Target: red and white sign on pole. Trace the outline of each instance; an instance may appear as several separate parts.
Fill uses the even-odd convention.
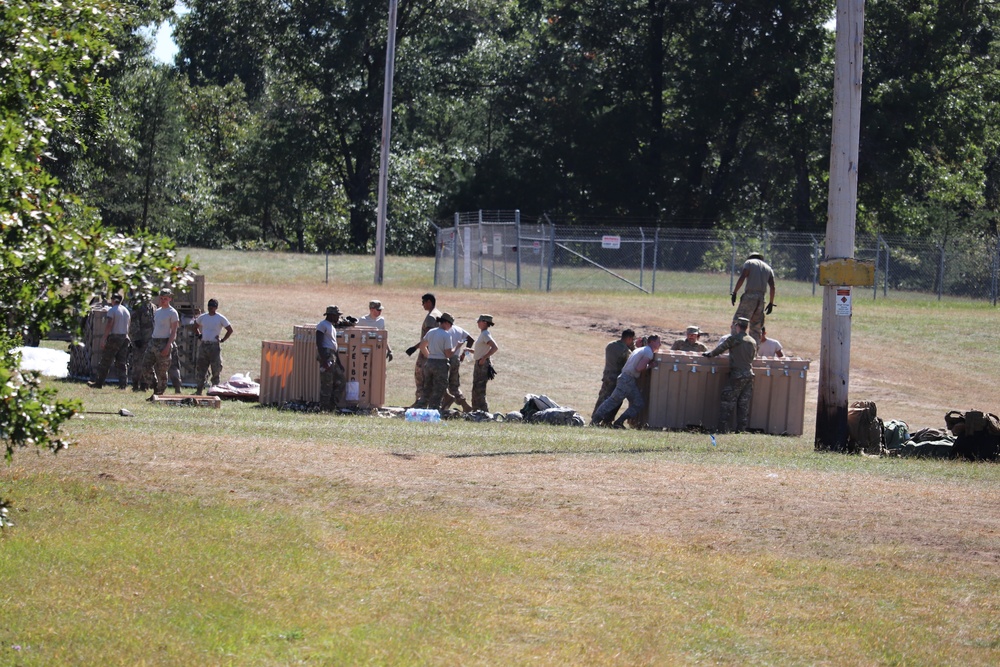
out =
[[[836,295],[836,316],[852,316],[851,293],[851,286],[841,286],[837,288]]]
[[[620,236],[612,235],[604,235],[602,238],[602,248],[607,249],[620,249],[621,241]]]

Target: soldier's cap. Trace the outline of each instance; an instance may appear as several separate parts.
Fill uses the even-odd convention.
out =
[[[739,326],[745,327],[749,327],[750,322],[748,318],[743,317],[739,317],[736,321]]]
[[[123,298],[121,294],[114,294],[110,297],[113,302],[120,303],[122,302]]]
[[[168,288],[164,288],[159,291],[159,296],[170,296],[172,297],[173,295],[172,291]]]
[[[217,299],[213,298],[212,298],[208,300],[207,305],[209,307],[218,307],[219,303]]]
[[[481,321],[485,322],[490,326],[494,326],[494,321],[492,315],[486,314],[481,314],[476,321]]]
[[[334,315],[339,316],[341,313],[338,306],[334,305],[329,305],[331,306],[327,306],[324,315],[326,316],[330,315]]]
[[[748,255],[748,259],[758,259],[763,260],[764,258],[762,254],[757,252],[755,252]]]
[[[380,300],[373,300],[369,302],[369,309],[377,309],[378,311],[382,311],[383,307]]]
[[[700,329],[699,327],[695,325],[691,325],[686,328],[686,333],[689,334],[701,334]]]
[[[450,313],[444,312],[437,318],[436,318],[438,323],[446,322],[454,324],[454,317]]]

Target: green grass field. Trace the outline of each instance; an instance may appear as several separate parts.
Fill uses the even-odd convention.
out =
[[[566,428],[454,421],[433,425],[390,419],[303,414],[226,401],[219,410],[152,406],[140,394],[53,380],[61,395],[84,399],[84,412],[67,430],[78,445],[56,456],[21,450],[0,473],[0,495],[13,501],[16,526],[0,534],[0,665],[92,664],[661,665],[669,664],[890,665],[995,665],[1000,659],[1000,465],[945,461],[873,459],[814,452],[816,366],[812,365],[806,405],[806,433],[799,439],[751,434],[710,437],[701,434]],[[516,410],[527,392],[544,393],[588,416],[599,384],[603,349],[614,327],[676,334],[696,322],[717,338],[733,313],[724,292],[703,289],[706,277],[675,276],[650,296],[584,290],[548,294],[436,290],[440,304],[468,328],[481,311],[495,314],[500,376],[489,388],[494,411]],[[901,299],[855,303],[852,343],[852,397],[876,400],[881,416],[939,428],[949,409],[998,411],[994,375],[998,359],[995,310],[981,303]],[[191,250],[237,333],[225,349],[226,372],[259,371],[260,340],[290,338],[292,324],[318,321],[328,302],[359,315],[370,297],[383,300],[394,350],[417,341],[421,293],[432,289],[432,260],[388,258],[385,286],[372,286],[372,257],[332,257],[328,284],[323,257]],[[779,307],[767,328],[794,354],[817,360],[820,299],[779,282]],[[399,352],[389,366],[389,404],[412,401],[412,360]],[[132,419],[102,413],[132,410]]]

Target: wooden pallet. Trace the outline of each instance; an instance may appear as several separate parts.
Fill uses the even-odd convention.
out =
[[[153,395],[153,404],[177,406],[209,407],[218,409],[221,405],[221,399],[216,396],[176,395]]]

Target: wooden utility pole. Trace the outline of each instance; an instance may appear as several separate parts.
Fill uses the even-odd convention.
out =
[[[828,211],[824,260],[846,259],[853,262],[855,238],[861,94],[862,89],[864,0],[837,0],[834,96]],[[815,446],[817,450],[846,451],[848,434],[847,420],[850,360],[852,283],[824,285]]]
[[[383,115],[379,178],[378,183],[376,245],[375,254],[375,269],[374,284],[383,285],[387,206],[387,184],[391,129],[392,102],[397,10],[398,0],[390,0],[389,6],[388,29],[385,70]]]

